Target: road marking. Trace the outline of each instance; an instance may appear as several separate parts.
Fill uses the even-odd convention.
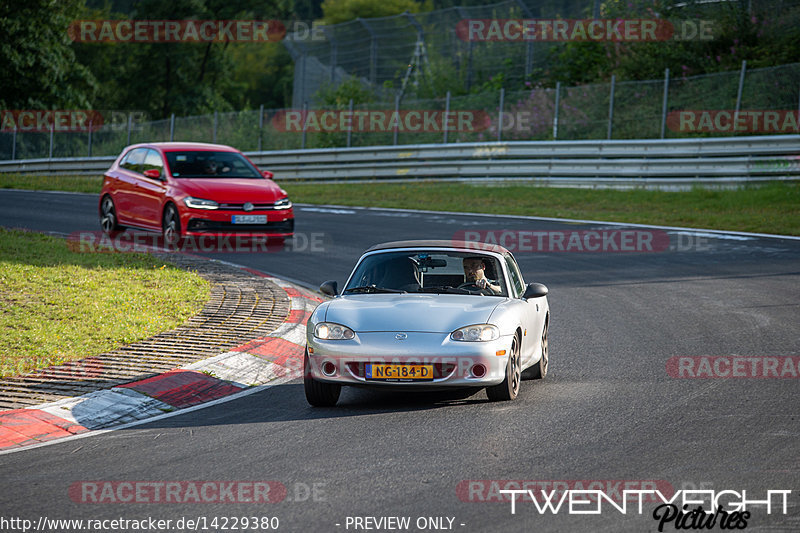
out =
[[[375,207],[364,207],[329,205],[322,205],[321,208],[328,209],[344,209],[369,211],[381,217],[381,211],[392,213],[425,214],[495,218],[505,218],[523,220],[549,221],[553,222],[597,225],[602,224],[623,227],[632,227],[670,230],[687,232],[693,235],[700,235],[707,234],[711,237],[728,236],[740,236],[752,238],[768,238],[800,241],[800,236],[795,236],[761,233],[757,233],[673,226],[592,220],[518,215],[491,214],[483,213],[421,210]],[[313,204],[298,204],[294,205],[305,207]]]

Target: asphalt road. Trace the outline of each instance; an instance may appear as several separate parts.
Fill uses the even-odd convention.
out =
[[[550,374],[544,381],[526,381],[516,402],[489,404],[483,391],[470,396],[437,394],[415,396],[346,389],[336,409],[311,409],[305,401],[301,383],[292,382],[218,405],[131,428],[0,456],[0,531],[14,531],[2,518],[122,519],[206,517],[207,531],[224,531],[222,517],[279,517],[279,531],[464,531],[657,531],[653,503],[645,503],[642,513],[630,502],[624,515],[605,501],[600,515],[572,515],[566,505],[557,513],[540,514],[531,502],[519,502],[514,515],[508,501],[480,502],[498,485],[468,483],[472,480],[567,481],[570,489],[624,487],[608,480],[633,482],[627,488],[671,487],[675,489],[746,490],[748,499],[764,499],[768,490],[791,490],[785,515],[777,499],[770,515],[764,507],[751,506],[748,530],[800,531],[800,445],[799,380],[791,377],[675,379],[668,371],[668,360],[680,356],[800,357],[800,241],[668,232],[669,248],[656,252],[515,252],[526,280],[545,283],[551,289]],[[297,237],[294,251],[213,255],[315,286],[328,278],[343,282],[360,253],[373,243],[410,238],[451,238],[460,230],[603,230],[613,226],[561,223],[530,219],[297,206],[297,230],[315,249]],[[79,503],[70,498],[69,486],[82,481],[278,481],[288,490],[280,503]],[[0,225],[66,233],[98,229],[94,195],[0,191]],[[410,517],[410,527],[378,528],[372,520],[355,523],[355,517]],[[422,517],[443,517],[442,522],[418,521]]]

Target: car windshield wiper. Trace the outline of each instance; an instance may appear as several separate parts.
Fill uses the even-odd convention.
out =
[[[407,291],[395,289],[380,287],[374,285],[362,286],[345,289],[344,293],[406,293]]]
[[[476,293],[465,289],[449,286],[431,286],[427,287],[421,288],[419,292],[428,293],[433,293],[440,294],[444,293],[451,294],[474,294]]]

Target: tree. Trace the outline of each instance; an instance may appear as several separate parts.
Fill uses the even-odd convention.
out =
[[[172,113],[185,116],[238,109],[262,103],[280,105],[286,93],[286,71],[291,69],[288,59],[275,51],[276,45],[271,43],[188,42],[184,43],[88,43],[79,45],[79,57],[101,80],[101,88],[95,101],[95,107],[103,109],[132,109],[146,111],[152,118],[166,118]],[[272,20],[286,20],[291,3],[278,0],[247,1],[243,0],[177,0],[167,3],[156,0],[142,0],[136,4],[135,10],[125,14],[112,14],[106,9],[101,17],[97,12],[87,14],[87,18],[120,18],[166,20]],[[259,76],[259,82],[269,88],[267,98],[252,84],[252,77],[258,74],[251,65],[246,63],[249,54],[238,53],[243,49],[270,49],[265,58],[263,53],[258,54],[262,60],[259,64],[275,76]]]
[[[82,65],[76,63],[74,51],[67,30],[70,23],[78,17],[83,0],[36,0],[14,1],[4,0],[0,5],[0,34],[4,36],[0,44],[0,64],[4,65],[0,71],[0,107],[7,109],[19,109],[88,108],[96,86],[96,80],[90,71]]]

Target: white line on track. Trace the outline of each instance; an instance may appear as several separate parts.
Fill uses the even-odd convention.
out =
[[[616,226],[671,230],[687,232],[701,236],[706,233],[711,237],[730,235],[758,238],[768,238],[800,241],[800,236],[793,236],[774,234],[745,232],[697,228],[606,221],[518,215],[510,215],[464,212],[438,211],[374,207],[345,206],[341,205],[314,204],[295,203],[302,211],[319,212],[338,214],[355,214],[358,210],[376,213],[384,212],[393,213],[424,214],[502,218],[584,224],[604,224]],[[98,196],[92,193],[67,192],[61,191],[38,191],[19,189],[3,189],[9,191],[55,194],[78,194],[92,196]]]
[[[601,224],[624,227],[632,227],[671,230],[689,233],[694,235],[725,238],[723,236],[737,236],[755,238],[770,238],[800,241],[800,236],[791,236],[774,234],[695,228],[633,223],[595,220],[515,215],[492,214],[482,213],[420,210],[376,207],[362,207],[331,205],[321,205],[294,203],[305,210],[306,206],[315,208],[319,207],[333,209],[345,209],[367,211],[380,215],[381,210],[393,214],[389,216],[397,216],[393,213],[461,216],[516,219],[525,220],[547,221],[564,223],[585,224]]]

